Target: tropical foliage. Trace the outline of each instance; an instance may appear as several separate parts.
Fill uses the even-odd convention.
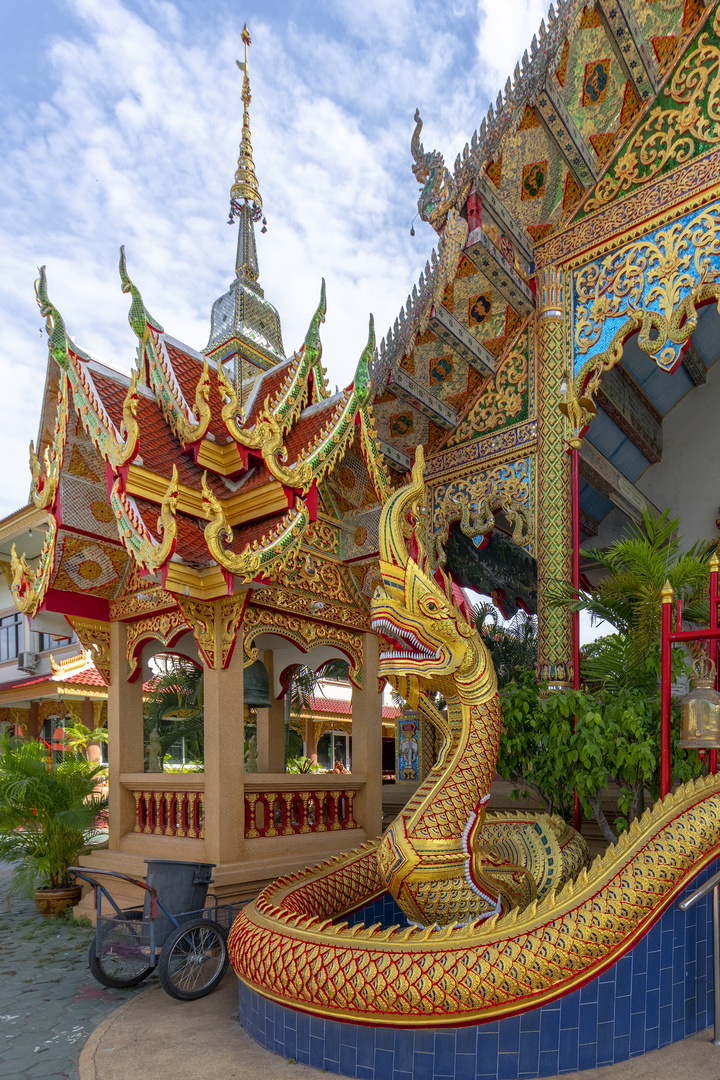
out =
[[[491,655],[495,669],[500,690],[514,680],[522,679],[526,672],[534,670],[537,658],[537,618],[520,610],[511,620],[504,624],[500,621],[498,611],[492,604],[484,603],[473,610],[478,630]]]
[[[498,644],[491,643],[498,629],[480,629],[500,662],[501,680],[511,673],[512,682],[501,682],[503,731],[498,766],[500,776],[517,784],[516,793],[533,792],[548,812],[559,812],[569,819],[576,787],[586,816],[593,816],[610,842],[643,811],[646,797],[653,799],[659,795],[659,778],[661,589],[667,579],[683,602],[684,620],[693,624],[708,624],[708,545],[697,544],[684,553],[678,531],[679,521],[664,514],[644,513],[642,525],[631,525],[626,536],[605,550],[595,549],[585,553],[605,572],[595,587],[574,593],[570,587],[558,587],[551,599],[553,606],[587,611],[612,625],[616,631],[583,649],[581,668],[584,690],[556,692],[543,697],[531,674],[513,662],[514,650],[521,652],[524,640],[510,641],[511,626],[501,630]],[[671,770],[675,780],[685,781],[701,768],[696,756],[679,749],[679,704],[673,703]],[[615,822],[611,825],[603,809],[602,796],[611,783],[620,789]],[[672,653],[672,671],[675,681],[686,672],[686,654],[677,646]]]
[[[660,786],[659,698],[638,689],[554,692],[547,695],[529,672],[520,682],[509,685],[501,694],[503,732],[496,770],[503,779],[516,783],[515,798],[532,793],[548,813],[558,813],[568,821],[572,819],[574,789],[577,789],[585,816],[595,818],[605,839],[610,842],[644,811],[646,794],[652,799],[658,798]],[[679,705],[674,703],[672,769],[675,779],[685,782],[701,769],[697,758],[679,749]],[[620,791],[614,823],[609,822],[603,807],[603,793],[613,783]]]
[[[64,747],[73,754],[80,754],[87,759],[89,746],[93,743],[108,743],[107,727],[99,727],[91,729],[82,723],[78,722],[64,729]]]
[[[668,509],[659,515],[645,510],[642,525],[632,523],[626,536],[605,549],[592,549],[584,553],[606,572],[591,590],[580,589],[576,597],[571,587],[558,587],[550,597],[551,606],[588,611],[596,620],[606,620],[617,632],[587,648],[581,669],[584,680],[612,689],[656,689],[659,673],[662,608],[661,591],[667,579],[683,605],[684,619],[689,623],[707,625],[709,614],[707,587],[710,545],[696,542],[688,551],[682,552],[682,537],[678,536],[679,519],[669,517]]]
[[[159,756],[161,763],[173,744],[185,739],[187,756],[196,763],[203,763],[203,670],[192,662],[181,657],[173,656],[166,659],[165,671],[157,676],[144,708],[144,724],[146,745],[153,732],[157,732],[160,748]]]
[[[106,808],[107,800],[97,790],[104,769],[80,756],[69,756],[50,767],[45,746],[37,741],[4,738],[0,739],[0,859],[15,865],[10,890],[31,895],[36,887],[57,888],[73,884],[68,868],[86,848],[88,841],[97,833],[96,822],[100,813]]]

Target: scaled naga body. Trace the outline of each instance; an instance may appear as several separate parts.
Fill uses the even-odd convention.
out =
[[[484,815],[496,758],[500,726],[498,694],[492,664],[459,593],[427,560],[422,539],[423,500],[421,452],[410,485],[392,495],[383,509],[380,532],[382,585],[373,601],[373,626],[399,647],[381,656],[381,673],[434,722],[444,738],[435,768],[381,840],[275,882],[241,912],[230,934],[231,959],[240,978],[263,996],[318,1016],[380,1026],[457,1026],[512,1015],[560,997],[604,971],[640,939],[699,870],[716,858],[720,849],[720,776],[709,776],[686,785],[648,811],[588,871],[584,841],[561,821],[542,815]],[[342,916],[366,906],[389,889],[408,918],[405,926],[349,925]],[[447,703],[447,716],[436,708],[429,694],[439,690]]]
[[[579,871],[588,859],[584,841],[561,821],[544,815],[514,821],[486,822],[485,808],[496,763],[500,732],[500,705],[494,668],[463,596],[439,567],[433,574],[422,539],[424,511],[423,452],[419,447],[411,483],[393,495],[383,509],[380,524],[380,568],[383,583],[372,600],[372,628],[398,645],[382,655],[379,670],[413,707],[424,713],[441,733],[444,742],[433,770],[383,837],[378,852],[380,874],[410,921],[420,924],[463,922],[525,906]],[[428,692],[439,692],[447,703],[447,716],[436,708]]]

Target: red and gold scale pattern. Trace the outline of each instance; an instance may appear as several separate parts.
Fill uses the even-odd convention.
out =
[[[518,913],[466,926],[379,929],[330,921],[375,899],[381,887],[374,844],[274,884],[242,912],[230,934],[231,959],[240,977],[262,995],[316,1015],[379,1025],[414,1026],[458,1026],[515,1014],[560,997],[591,980],[613,964],[643,936],[693,876],[716,857],[719,849],[717,823],[720,812],[720,780],[710,776],[684,786],[645,815],[618,844],[557,894]]]

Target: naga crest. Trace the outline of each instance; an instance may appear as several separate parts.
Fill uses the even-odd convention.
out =
[[[424,453],[421,445],[417,450],[410,483],[395,493],[382,509],[379,531],[381,585],[376,590],[372,601],[371,616],[373,629],[397,647],[381,653],[378,675],[386,679],[415,706],[420,691],[439,691],[447,698],[457,698],[465,705],[480,705],[496,693],[496,678],[490,657],[477,631],[472,614],[461,591],[439,566],[433,571],[422,537],[425,516]]]
[[[415,111],[416,126],[411,141],[411,152],[415,163],[412,167],[412,171],[422,188],[418,201],[418,210],[422,220],[427,221],[439,232],[444,225],[449,210],[457,204],[458,191],[452,176],[445,166],[443,155],[438,151],[426,152],[420,140],[420,134],[423,126],[419,110]]]

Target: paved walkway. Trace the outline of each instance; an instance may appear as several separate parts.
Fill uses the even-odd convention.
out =
[[[264,1050],[243,1030],[237,1019],[237,981],[231,970],[219,989],[204,999],[185,1003],[170,998],[158,987],[151,989],[120,1007],[105,1020],[87,1042],[80,1059],[80,1080],[322,1080],[335,1075],[289,1061]],[[711,1045],[709,1031],[677,1044],[615,1066],[564,1075],[564,1080],[720,1080],[720,1048]]]
[[[90,974],[87,965],[87,949],[94,932],[89,926],[80,926],[71,919],[57,918],[43,919],[37,912],[33,901],[15,898],[8,901],[9,872],[0,870],[0,1079],[7,1080],[38,1078],[76,1080],[80,1052],[91,1033],[108,1015],[140,991],[104,990]]]
[[[139,990],[107,990],[98,985],[87,970],[86,953],[93,930],[68,919],[41,919],[31,901],[7,900],[8,873],[0,871],[0,1080],[27,1080],[41,1078],[64,1080],[319,1080],[329,1074],[283,1059],[259,1047],[237,1021],[237,981],[231,969],[218,991],[196,1002],[180,1002],[165,995],[152,976]],[[711,1045],[709,1030],[686,1041],[615,1066],[564,1076],[567,1080],[720,1080],[720,1048]]]

